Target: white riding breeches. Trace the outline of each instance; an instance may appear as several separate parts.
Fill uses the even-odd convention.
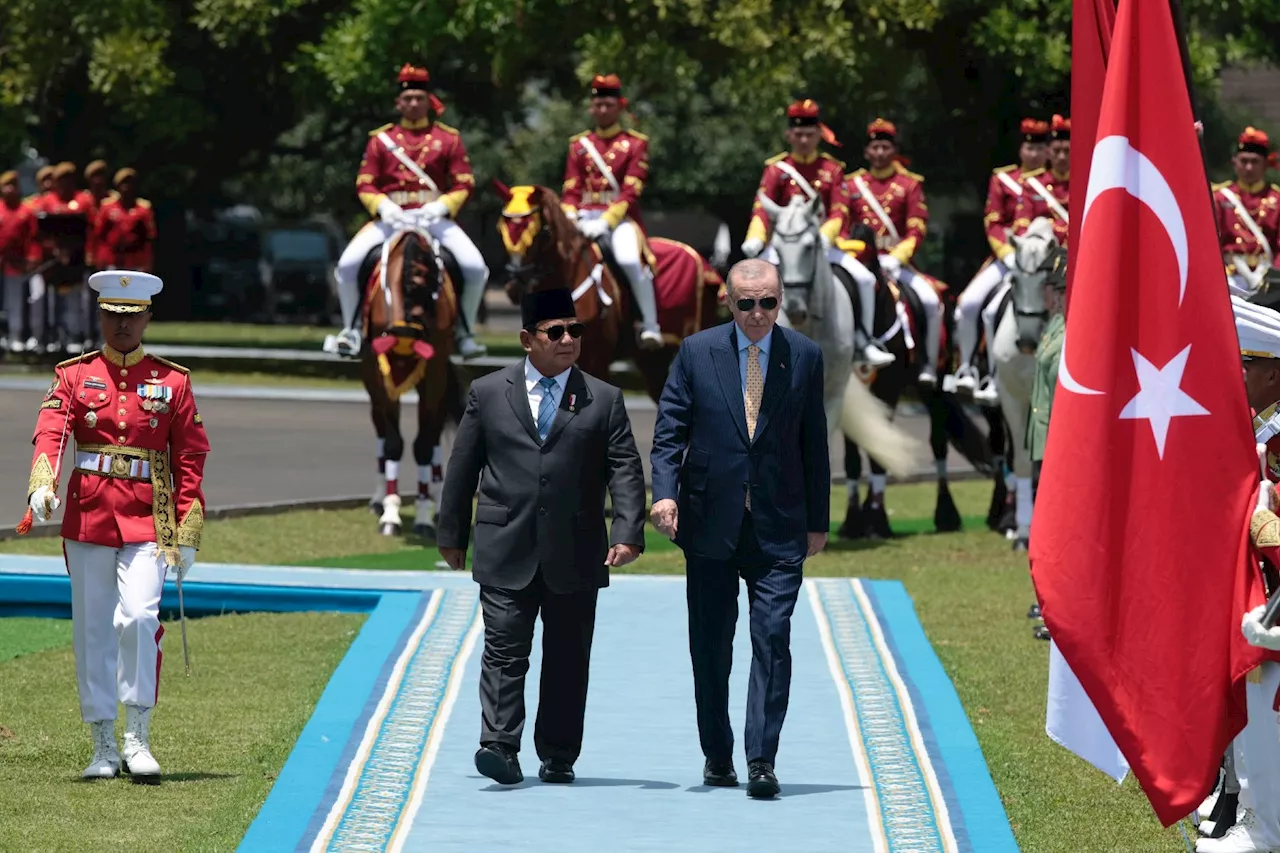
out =
[[[930,368],[936,367],[938,361],[941,339],[941,304],[937,294],[927,279],[911,267],[904,265],[899,268],[897,279],[899,284],[911,288],[920,300],[925,314],[926,328],[924,332],[926,354]]]
[[[829,262],[842,268],[850,274],[858,288],[860,307],[858,319],[858,327],[870,340],[873,336],[875,309],[875,291],[876,279],[874,274],[852,255],[834,246],[828,250],[827,257]]]
[[[972,361],[977,348],[979,327],[983,303],[987,296],[1000,286],[1008,270],[1007,266],[999,260],[993,260],[976,275],[959,296],[956,309],[956,323],[961,365],[969,365]],[[988,347],[992,343],[988,337]]]
[[[125,544],[121,549],[64,539],[65,554],[71,584],[73,637],[82,718],[86,723],[117,718],[117,702],[149,709],[157,703],[163,629],[158,612],[167,567],[154,542]]]
[[[475,320],[488,278],[489,271],[482,255],[463,229],[451,219],[440,219],[428,226],[427,232],[452,254],[464,279],[458,285],[460,302],[467,329],[474,330]],[[357,281],[360,266],[369,253],[396,232],[396,228],[378,219],[370,222],[354,236],[340,257],[337,267],[339,298],[345,326],[349,328],[356,326],[361,283]]]
[[[1240,784],[1240,805],[1253,810],[1255,820],[1254,835],[1270,849],[1280,847],[1280,723],[1273,705],[1280,682],[1280,663],[1266,662],[1259,667],[1260,683],[1246,683],[1246,692],[1248,723],[1233,743],[1236,774]]]
[[[1230,292],[1235,295],[1245,298],[1249,297],[1253,292],[1250,288],[1246,279],[1238,274],[1234,273],[1227,277]]]
[[[1001,283],[995,290],[986,307],[982,310],[981,317],[988,347],[992,347],[996,333],[996,327],[999,321],[998,313],[1002,302],[1011,286],[1007,280]]]
[[[617,265],[621,268],[642,315],[642,322],[645,327],[654,331],[658,330],[656,297],[651,271],[642,263],[640,235],[632,220],[625,219],[612,230],[609,240],[611,252]],[[578,211],[580,220],[591,220],[601,218],[605,211],[601,210]]]

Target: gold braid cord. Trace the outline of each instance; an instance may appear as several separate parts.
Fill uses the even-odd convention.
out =
[[[1251,539],[1256,547],[1263,548],[1280,546],[1280,517],[1268,510],[1258,510],[1252,515],[1250,529]]]
[[[175,513],[169,475],[169,461],[166,451],[149,451],[149,458],[153,491],[153,516],[157,540],[157,549],[171,568],[182,564],[176,542]]]
[[[56,491],[57,481],[52,467],[46,453],[41,453],[37,458],[30,474],[28,493],[28,497],[42,486],[47,486]]]
[[[178,546],[189,546],[198,550],[200,547],[204,518],[202,505],[200,499],[195,499],[183,517],[177,529],[176,538]]]

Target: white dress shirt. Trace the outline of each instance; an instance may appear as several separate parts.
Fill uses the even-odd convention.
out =
[[[534,423],[537,423],[539,409],[545,391],[539,383],[544,377],[531,363],[526,356],[524,371],[527,395]],[[552,402],[557,408],[563,398],[567,384],[567,378],[572,368],[565,370],[553,378],[556,384],[552,391],[553,397]]]

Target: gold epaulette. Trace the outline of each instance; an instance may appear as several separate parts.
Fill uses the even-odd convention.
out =
[[[867,174],[868,174],[867,169],[864,167],[856,170],[845,175],[845,179],[850,179]]]
[[[158,362],[185,375],[190,374],[190,369],[175,362],[148,352],[146,355],[153,360]]]
[[[584,130],[570,137],[569,141],[572,143],[590,134],[590,130]]]
[[[438,121],[434,122],[434,126],[439,128],[447,133],[460,136],[460,132],[456,128]]]
[[[1212,184],[1212,188],[1215,192],[1222,189],[1229,187],[1232,182],[1231,180],[1221,182]]]
[[[387,123],[369,132],[369,137],[374,137],[381,133],[390,129],[394,127],[394,123]]]
[[[138,198],[136,201],[139,207],[141,207],[144,209],[151,209],[152,203],[147,199],[142,198]]]
[[[642,141],[649,142],[649,137],[645,134],[633,129],[628,129],[624,132],[626,132]]]
[[[913,172],[909,170],[899,162],[895,162],[894,166],[897,172],[913,179],[923,184],[924,179],[922,175]]]
[[[788,156],[788,152],[782,152],[769,158],[765,161],[765,165],[772,165],[783,160]]]
[[[846,164],[842,161],[827,152],[820,152],[821,159],[822,158],[835,163],[840,167],[842,174],[846,168]]]
[[[1270,185],[1270,187],[1273,191],[1280,192],[1280,185],[1274,184],[1274,183]]]
[[[1041,167],[1033,170],[1022,172],[1020,178],[1035,177],[1045,173],[1047,170],[1043,167]]]
[[[99,350],[94,350],[68,359],[55,365],[55,369],[60,369],[86,361],[101,354]]]
[[[1011,164],[1004,166],[993,169],[993,174],[1006,173],[1011,171],[1017,168],[1019,164]]]

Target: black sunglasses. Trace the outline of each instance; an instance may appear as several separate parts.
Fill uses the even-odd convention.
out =
[[[578,339],[583,335],[585,328],[584,324],[576,322],[567,325],[561,324],[556,324],[543,329],[534,329],[535,334],[541,332],[545,334],[550,341],[558,341],[567,332],[571,338]]]
[[[765,297],[758,300],[747,298],[743,298],[736,300],[736,305],[739,310],[743,312],[747,312],[752,310],[758,302],[762,310],[769,311],[775,309],[778,305],[779,301],[777,297]]]

